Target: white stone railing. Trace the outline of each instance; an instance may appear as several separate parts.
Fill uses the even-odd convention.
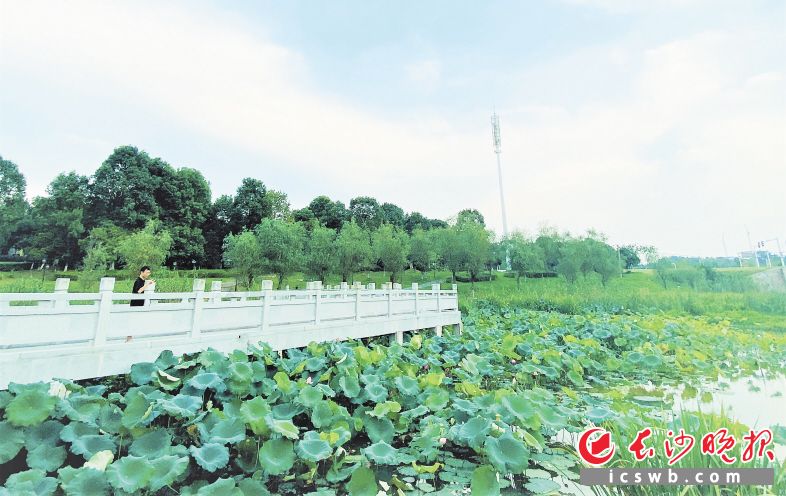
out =
[[[98,293],[68,293],[69,279],[57,279],[55,293],[24,293],[0,294],[0,390],[12,382],[24,383],[54,378],[81,379],[128,372],[133,363],[154,360],[162,350],[172,350],[175,354],[192,353],[211,347],[224,352],[247,348],[250,343],[266,342],[277,350],[302,347],[313,341],[341,340],[390,334],[403,343],[403,332],[432,328],[440,335],[444,325],[461,325],[456,287],[442,291],[437,284],[424,291],[414,284],[411,289],[402,289],[400,285],[385,284],[382,289],[345,284],[331,288],[323,288],[321,282],[310,282],[305,290],[273,291],[271,281],[263,281],[263,291],[223,292],[220,282],[214,282],[210,291],[205,291],[205,280],[195,279],[192,293],[156,293],[153,288],[140,295],[114,292],[114,278],[103,278]],[[144,306],[129,306],[132,299],[144,299]]]

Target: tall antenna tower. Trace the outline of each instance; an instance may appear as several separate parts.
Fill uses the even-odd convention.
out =
[[[497,160],[500,197],[503,228],[503,234],[507,239],[508,231],[504,195],[500,156],[501,152],[501,138],[499,120],[498,116],[495,111],[491,118],[493,137],[494,149]]]

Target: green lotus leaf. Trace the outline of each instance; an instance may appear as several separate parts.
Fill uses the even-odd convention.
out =
[[[209,372],[203,372],[194,376],[187,381],[186,385],[198,391],[203,391],[207,389],[211,389],[219,393],[226,390],[226,385],[219,374]]]
[[[426,406],[422,405],[418,405],[418,406],[410,410],[405,411],[401,413],[401,417],[412,419],[422,416],[429,412],[429,410]]]
[[[297,453],[301,458],[309,461],[316,462],[327,458],[331,455],[333,451],[328,442],[320,439],[318,434],[314,433],[316,437],[311,436],[311,437],[304,436],[304,439],[298,442],[296,448]],[[306,433],[307,435],[312,433]]]
[[[543,424],[555,430],[558,430],[568,425],[567,418],[558,413],[557,409],[545,403],[539,403],[536,407],[536,411]]]
[[[157,367],[161,369],[167,369],[175,366],[181,361],[173,353],[171,350],[163,350],[159,355],[154,362]]]
[[[273,376],[273,380],[274,380],[279,390],[286,394],[290,392],[294,386],[294,384],[289,377],[285,372],[279,371]]]
[[[153,458],[168,454],[172,439],[170,432],[165,429],[155,429],[141,435],[132,442],[129,451],[130,455],[142,457]]]
[[[371,417],[366,417],[363,422],[363,426],[369,438],[373,442],[378,442],[382,441],[388,443],[392,442],[395,432],[394,425],[390,419],[386,418],[379,419]]]
[[[59,408],[69,419],[86,423],[94,426],[102,406],[107,400],[99,396],[92,396],[75,393],[60,401]]]
[[[462,411],[471,415],[478,411],[479,407],[472,401],[461,398],[455,398],[452,402],[452,407],[457,410]]]
[[[232,460],[237,467],[244,472],[251,473],[255,472],[259,467],[259,446],[257,443],[257,438],[246,438],[246,439],[236,444],[235,447],[236,452]]]
[[[157,458],[150,461],[153,471],[149,483],[149,487],[151,491],[156,491],[170,485],[188,471],[189,459],[187,456],[180,457],[178,456],[170,455]]]
[[[60,440],[60,435],[63,428],[63,424],[55,420],[48,420],[32,428],[28,428],[25,432],[25,443],[29,451],[30,450],[42,444],[53,445],[57,444]]]
[[[653,354],[648,354],[643,356],[642,361],[641,359],[642,364],[650,368],[658,368],[663,362],[660,356]]]
[[[377,403],[383,402],[387,399],[388,393],[386,388],[380,384],[369,384],[363,391],[366,398],[372,402]]]
[[[292,442],[285,439],[270,439],[263,444],[259,451],[259,463],[269,475],[280,475],[286,473],[293,467],[295,460],[295,455]]]
[[[87,461],[97,452],[106,450],[115,451],[115,443],[110,435],[84,435],[73,441],[71,445],[71,451],[75,454],[82,455]]]
[[[309,385],[305,385],[300,391],[298,395],[298,401],[305,406],[309,407],[313,407],[317,404],[322,400],[324,396],[321,390],[316,388]]]
[[[97,424],[101,430],[111,434],[118,434],[122,427],[122,419],[123,411],[116,405],[107,403],[102,406],[97,420]]]
[[[237,488],[235,480],[231,478],[220,478],[211,484],[201,487],[196,493],[197,496],[244,496],[241,490]]]
[[[367,415],[374,417],[380,418],[388,416],[388,414],[393,413],[397,413],[401,411],[401,406],[398,402],[392,401],[385,401],[384,403],[380,403],[375,406],[373,410],[367,413]]]
[[[48,391],[36,388],[31,388],[20,392],[10,401],[6,408],[6,416],[8,421],[15,426],[27,427],[41,424],[54,411],[58,398],[48,394]]]
[[[154,470],[149,460],[143,457],[127,456],[114,461],[106,470],[107,479],[112,486],[117,489],[121,489],[129,493],[133,493],[147,487],[150,480],[153,475]]]
[[[254,373],[250,364],[245,362],[234,362],[230,364],[228,372],[229,386],[230,391],[236,394],[247,392],[249,390],[253,377]]]
[[[239,418],[228,418],[218,422],[209,430],[208,435],[204,442],[208,443],[229,444],[236,444],[246,438],[246,427],[243,421]]]
[[[377,482],[373,471],[366,467],[360,467],[352,473],[351,479],[346,486],[349,496],[376,496],[378,492]]]
[[[66,442],[73,442],[84,436],[91,435],[98,435],[98,428],[79,422],[72,422],[62,428],[60,432],[60,439]]]
[[[579,373],[574,370],[571,370],[566,374],[568,378],[573,384],[577,386],[581,386],[584,382],[583,377]]]
[[[26,461],[29,467],[35,469],[40,469],[46,472],[52,472],[60,468],[66,459],[67,452],[64,446],[55,446],[51,444],[40,444],[31,450],[28,449]]]
[[[633,352],[627,354],[627,361],[634,365],[637,365],[641,363],[643,359],[643,354],[639,352]]]
[[[244,401],[240,408],[240,413],[241,417],[248,425],[254,434],[259,435],[267,435],[269,428],[265,419],[271,412],[270,406],[263,397],[259,396],[247,401]]]
[[[0,465],[6,463],[15,458],[21,449],[25,442],[24,433],[21,429],[17,429],[8,422],[4,421],[0,421]]]
[[[127,406],[123,412],[121,420],[122,425],[128,429],[149,424],[157,415],[152,404],[142,392],[137,390],[128,393],[125,398]]]
[[[378,464],[395,465],[399,464],[398,450],[390,445],[382,441],[379,441],[361,450],[362,452],[368,459],[373,461]]]
[[[226,357],[221,353],[214,349],[209,349],[200,353],[197,359],[198,362],[205,367],[210,368],[222,363],[226,360]]]
[[[220,444],[210,443],[200,447],[192,446],[188,449],[198,465],[209,472],[213,472],[226,466],[229,460],[229,451],[224,445]]]
[[[254,479],[249,478],[245,478],[237,483],[237,487],[242,492],[242,496],[270,496],[270,493],[262,482]]]
[[[146,362],[141,362],[132,365],[129,375],[133,383],[140,386],[148,384],[153,381],[154,375],[158,369],[154,363]]]
[[[458,437],[465,442],[471,447],[477,450],[482,446],[491,427],[491,421],[482,417],[474,417],[462,425],[458,430]]]
[[[497,470],[502,473],[520,473],[528,467],[530,451],[528,450],[523,442],[513,437],[509,429],[500,438],[488,437],[484,446],[487,456]]]
[[[178,418],[190,418],[194,417],[203,404],[202,398],[188,395],[179,394],[168,399],[159,399],[158,404],[164,412],[172,416]]]
[[[105,472],[88,468],[82,468],[76,469],[72,467],[65,467],[57,471],[61,482],[61,486],[67,496],[99,496],[106,495],[108,490],[108,485]]]
[[[395,378],[394,383],[399,392],[405,395],[411,396],[415,396],[420,393],[420,388],[417,380],[413,378],[406,376],[400,376]]]
[[[534,406],[531,400],[523,395],[519,394],[509,395],[502,398],[501,405],[516,418],[520,421],[523,426],[534,428],[537,428],[538,426],[531,427],[531,419],[535,417],[536,413]]]
[[[13,397],[9,391],[0,391],[0,410],[4,410],[10,402],[11,401]]]
[[[296,416],[305,411],[305,407],[296,403],[292,402],[289,402],[276,405],[271,408],[272,416],[277,419],[282,420],[289,420]]]
[[[360,392],[360,386],[358,380],[357,374],[347,374],[340,377],[338,381],[339,386],[344,394],[348,398],[354,398],[358,396]]]
[[[434,412],[440,411],[446,407],[450,399],[449,392],[445,389],[429,388],[426,398],[423,404]]]
[[[615,413],[608,409],[604,407],[594,407],[585,412],[585,417],[592,421],[593,423],[598,424],[615,416]]]
[[[46,476],[46,471],[39,469],[33,469],[20,472],[10,475],[6,481],[5,487],[9,490],[11,495],[33,494],[37,496],[48,496],[53,494],[57,488],[58,482],[56,478]]]
[[[560,484],[552,480],[539,478],[530,478],[524,487],[530,491],[534,494],[550,494],[560,490],[561,488]]]
[[[495,496],[500,494],[500,485],[497,479],[497,473],[492,466],[484,465],[476,468],[473,472],[471,482],[471,496]]]
[[[176,389],[181,386],[182,380],[181,378],[172,375],[162,370],[157,370],[155,377],[155,384],[162,389],[167,391],[171,391]]]
[[[280,420],[276,419],[271,416],[267,416],[266,421],[269,428],[274,432],[282,435],[290,439],[297,439],[299,436],[299,429],[289,420]]]

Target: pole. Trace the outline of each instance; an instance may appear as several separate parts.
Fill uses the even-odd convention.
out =
[[[778,247],[779,254],[781,261],[781,267],[786,267],[786,264],[784,264],[784,257],[783,252],[782,252],[779,238],[776,238],[776,242]]]
[[[754,248],[751,240],[750,233],[747,227],[746,226],[746,231],[751,251],[752,251],[755,262],[756,267],[759,268],[760,266],[758,258],[757,252]]]

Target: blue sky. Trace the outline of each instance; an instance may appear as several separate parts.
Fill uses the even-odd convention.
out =
[[[177,167],[197,167],[210,182],[215,195],[233,192],[244,176],[259,177],[270,187],[287,192],[295,209],[321,193],[345,201],[364,193],[434,217],[447,218],[466,206],[481,209],[492,229],[501,230],[495,162],[491,146],[489,116],[495,107],[502,121],[503,165],[510,226],[534,234],[544,223],[578,234],[592,227],[608,234],[610,242],[654,244],[665,254],[724,255],[723,236],[730,254],[748,247],[746,227],[754,240],[780,237],[786,247],[786,4],[779,2],[574,0],[546,2],[167,2],[0,2],[0,154],[18,164],[28,180],[29,197],[41,194],[59,171],[92,172],[116,145],[133,144]]]

